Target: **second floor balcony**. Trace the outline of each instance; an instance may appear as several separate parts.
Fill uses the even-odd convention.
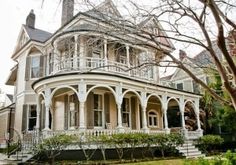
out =
[[[123,63],[109,60],[103,58],[85,57],[73,57],[71,58],[63,59],[49,65],[49,75],[61,74],[63,73],[76,72],[85,73],[90,72],[107,73],[117,75],[134,78],[136,79],[150,81],[155,81],[154,76],[154,69],[153,65],[147,64],[148,65],[138,66],[132,65],[128,66],[128,65]]]
[[[84,73],[93,72],[107,73],[115,75],[128,77],[131,78],[150,82],[155,83],[159,83],[158,67],[152,64],[155,59],[155,53],[148,50],[149,49],[139,47],[135,47],[132,45],[102,38],[101,37],[87,36],[76,35],[76,36],[64,38],[59,40],[55,43],[54,49],[47,55],[46,70],[46,76],[58,74],[62,74],[72,72]]]

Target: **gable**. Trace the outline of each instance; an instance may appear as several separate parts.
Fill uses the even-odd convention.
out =
[[[14,52],[18,51],[20,48],[21,48],[30,40],[29,36],[25,30],[23,26],[22,27],[18,36],[18,37],[16,45]]]
[[[163,28],[159,22],[155,17],[152,16],[148,18],[141,22],[139,25],[142,29],[148,32],[153,34],[154,38],[156,36],[157,41],[160,43],[173,49],[175,49],[173,44],[172,43],[168,38],[166,33],[165,32]]]
[[[95,6],[95,10],[99,11],[109,16],[121,17],[121,15],[112,1],[113,0],[105,0],[105,1],[96,7]]]
[[[102,19],[107,19],[122,18],[121,14],[120,13],[117,9],[113,2],[111,1],[113,0],[105,0],[104,2],[97,6],[93,8],[93,9],[86,12],[85,13],[93,16],[94,17]]]

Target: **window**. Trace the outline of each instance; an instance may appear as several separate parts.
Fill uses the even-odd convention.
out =
[[[123,101],[121,109],[122,113],[122,123],[127,126],[129,126],[130,116],[130,109],[129,102],[129,98],[123,98]]]
[[[36,78],[40,77],[40,56],[32,56],[31,59],[31,78]]]
[[[200,88],[199,84],[197,84],[194,80],[193,82],[193,91],[194,93],[198,93],[199,95],[200,92]]]
[[[103,102],[102,95],[98,94],[94,94],[94,126],[97,127],[102,127],[103,125]]]
[[[36,125],[36,120],[37,116],[36,105],[29,105],[28,118],[28,130],[33,130]]]
[[[182,90],[183,90],[183,83],[177,83],[176,85],[177,89]]]
[[[157,127],[158,125],[158,119],[157,121],[158,118],[157,113],[153,111],[150,111],[148,114],[148,121],[149,127]]]

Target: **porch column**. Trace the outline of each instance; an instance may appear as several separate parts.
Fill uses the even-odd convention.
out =
[[[45,113],[45,126],[44,130],[50,130],[49,125],[49,115],[50,111],[49,113],[50,107],[49,105],[45,105],[46,108]]]
[[[147,121],[146,110],[146,106],[142,106],[142,128],[143,130],[147,130],[148,129],[147,126]]]
[[[84,111],[85,113],[84,108],[85,102],[79,102],[79,120],[80,118],[79,124],[79,128],[80,130],[84,130],[86,128],[85,125],[85,115]]]
[[[181,115],[182,129],[185,130],[186,130],[185,125],[185,121],[184,112],[185,108],[184,103],[184,99],[182,96],[180,99],[179,105],[180,104],[179,106]]]
[[[40,108],[41,103],[40,105],[40,99],[38,95],[36,99],[37,103],[37,110],[36,123],[36,130],[39,130],[40,126],[40,116],[41,106]]]
[[[164,129],[166,130],[170,129],[168,127],[168,123],[167,110],[167,105],[166,105],[164,106],[163,106],[162,110],[164,118]]]
[[[195,112],[197,120],[197,127],[198,129],[196,130],[200,131],[201,129],[200,119],[199,112],[199,99],[196,99],[195,102]]]
[[[122,117],[120,116],[122,116],[121,112],[122,114],[121,109],[121,104],[118,103],[117,106],[117,126],[118,130],[120,128],[122,128]]]
[[[126,59],[127,63],[128,68],[130,68],[130,60],[129,47],[130,46],[126,45],[126,51],[127,61]]]
[[[85,118],[85,110],[84,110],[86,99],[86,95],[87,87],[83,79],[79,82],[78,87],[78,92],[79,108],[79,128],[80,130],[84,130],[86,129]]]
[[[46,89],[45,92],[45,126],[44,130],[48,131],[49,129],[50,131],[49,124],[49,115],[50,111],[49,113],[51,101],[50,102],[51,97],[50,99],[51,92],[50,89]]]
[[[164,95],[163,93],[162,100],[162,110],[164,121],[164,127],[165,131],[167,134],[170,133],[170,130],[168,126],[168,116],[167,118],[168,104],[167,93],[165,93]]]
[[[75,35],[74,37],[75,43],[74,48],[75,46],[75,50],[73,56],[73,69],[77,69],[78,67],[78,61],[77,63],[78,59],[78,35]]]
[[[104,60],[105,70],[108,70],[108,65],[107,67],[108,63],[107,52],[107,39],[104,39]]]

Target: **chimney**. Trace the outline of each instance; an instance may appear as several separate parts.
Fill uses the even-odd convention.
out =
[[[185,51],[181,50],[179,50],[179,56],[180,62],[182,60],[187,56]]]
[[[27,26],[34,29],[35,27],[35,17],[34,10],[32,9],[26,19],[26,26]]]
[[[73,18],[74,6],[74,0],[63,0],[62,5],[62,13],[61,22],[61,26],[62,26],[68,22]]]

